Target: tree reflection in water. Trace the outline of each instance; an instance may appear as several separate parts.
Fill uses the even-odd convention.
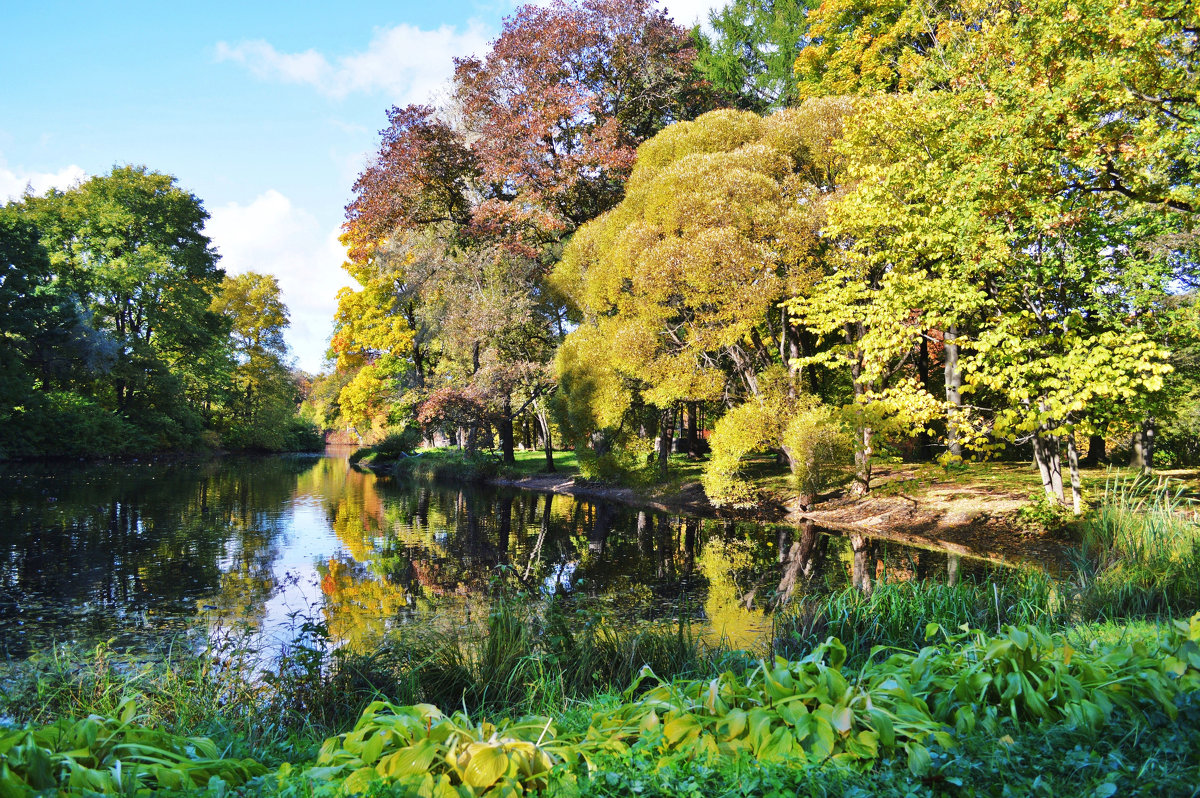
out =
[[[515,491],[399,482],[351,469],[343,456],[316,458],[236,458],[188,464],[19,465],[5,468],[0,494],[0,654],[21,657],[56,640],[94,641],[116,636],[118,645],[145,649],[171,632],[189,627],[247,634],[267,648],[286,638],[301,620],[322,621],[334,643],[367,649],[391,630],[414,626],[452,628],[485,617],[498,579],[536,603],[557,594],[563,602],[604,615],[616,624],[688,618],[700,633],[748,647],[769,634],[769,614],[800,594],[851,584],[867,592],[878,579],[930,579],[954,582],[983,567],[973,560],[859,536],[833,537],[810,525],[798,528],[724,519],[699,519],[562,496]]]

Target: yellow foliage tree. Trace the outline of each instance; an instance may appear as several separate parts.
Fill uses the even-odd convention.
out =
[[[668,128],[641,146],[623,203],[578,230],[553,275],[553,284],[580,316],[580,326],[570,334],[556,365],[562,385],[619,385],[662,413],[665,422],[677,402],[718,400],[732,403],[761,394],[760,375],[766,368],[786,360],[795,346],[796,330],[778,306],[787,295],[806,292],[822,275],[826,244],[819,234],[827,201],[835,192],[843,162],[835,147],[850,103],[836,98],[815,100],[765,118],[747,112],[716,111]],[[592,418],[613,421],[611,409],[626,405],[609,394],[598,397],[605,409],[592,412]],[[659,455],[664,468],[671,429],[663,423]]]

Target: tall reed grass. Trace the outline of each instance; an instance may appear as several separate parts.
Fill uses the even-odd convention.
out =
[[[849,661],[860,664],[866,661],[875,647],[915,651],[927,644],[926,635],[930,623],[952,631],[964,625],[977,630],[998,631],[1007,624],[1033,625],[1048,629],[1058,628],[1069,621],[1069,609],[1051,577],[1038,571],[1016,571],[1009,575],[999,575],[989,583],[965,581],[953,586],[925,581],[875,582],[868,593],[851,586],[831,593],[802,595],[776,620],[775,652],[787,658],[800,657],[832,635],[846,644]]]
[[[429,703],[479,712],[560,714],[571,703],[626,689],[646,665],[665,678],[694,678],[718,672],[731,664],[728,650],[694,636],[688,621],[635,625],[611,623],[597,613],[574,611],[554,600],[541,609],[526,596],[499,593],[482,624],[448,630],[401,630],[367,653],[336,647],[320,620],[302,621],[290,643],[273,653],[254,649],[244,640],[219,636],[199,653],[185,640],[154,658],[128,659],[104,644],[88,651],[65,647],[0,671],[0,715],[18,723],[44,724],[66,717],[116,716],[124,702],[132,699],[146,724],[177,735],[205,734],[236,756],[248,753],[269,764],[286,758],[352,726],[366,706],[379,698],[399,704]]]
[[[380,695],[394,701],[463,707],[469,710],[558,711],[569,701],[624,689],[645,666],[671,677],[692,677],[715,671],[729,655],[722,646],[710,646],[693,634],[689,623],[627,625],[610,623],[595,613],[570,613],[554,601],[541,613],[521,597],[497,597],[485,622],[480,627],[408,632],[392,638],[373,654],[343,656],[331,677],[336,681],[349,675],[372,682]]]
[[[1107,479],[1102,503],[1082,522],[1080,543],[1074,558],[1074,584],[1082,615],[1090,619],[1103,618],[1113,620],[1136,617],[1190,614],[1200,608],[1200,515],[1196,501],[1188,495],[1183,487],[1168,480],[1138,475],[1113,474]]]

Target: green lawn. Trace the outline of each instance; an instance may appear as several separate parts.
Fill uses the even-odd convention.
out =
[[[518,477],[545,473],[546,460],[544,450],[516,450],[514,454],[516,461],[515,465],[504,466],[502,470],[505,475]],[[555,473],[561,474],[565,476],[577,476],[579,472],[578,462],[574,450],[555,450],[554,456]]]

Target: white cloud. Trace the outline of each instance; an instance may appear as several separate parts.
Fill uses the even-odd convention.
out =
[[[221,255],[220,265],[229,275],[250,271],[272,274],[278,278],[292,320],[287,337],[300,367],[311,372],[319,371],[331,329],[338,289],[353,283],[341,267],[346,252],[337,239],[339,230],[323,230],[311,213],[294,205],[286,196],[272,189],[260,195],[247,205],[232,203],[213,209],[205,230]]]
[[[312,50],[296,53],[283,53],[264,40],[245,41],[234,45],[222,41],[217,44],[215,53],[217,61],[230,61],[243,65],[259,78],[311,86],[329,97],[342,98],[353,93],[383,92],[395,103],[424,102],[452,76],[454,57],[483,52],[492,34],[487,27],[472,19],[462,31],[448,24],[429,31],[404,23],[391,28],[377,29],[365,51],[337,57],[332,61],[322,53]]]
[[[7,167],[0,157],[0,202],[19,199],[30,187],[35,194],[44,194],[49,188],[66,189],[81,182],[87,176],[83,168],[73,164],[65,167],[56,172],[28,172],[19,168],[15,170]]]

